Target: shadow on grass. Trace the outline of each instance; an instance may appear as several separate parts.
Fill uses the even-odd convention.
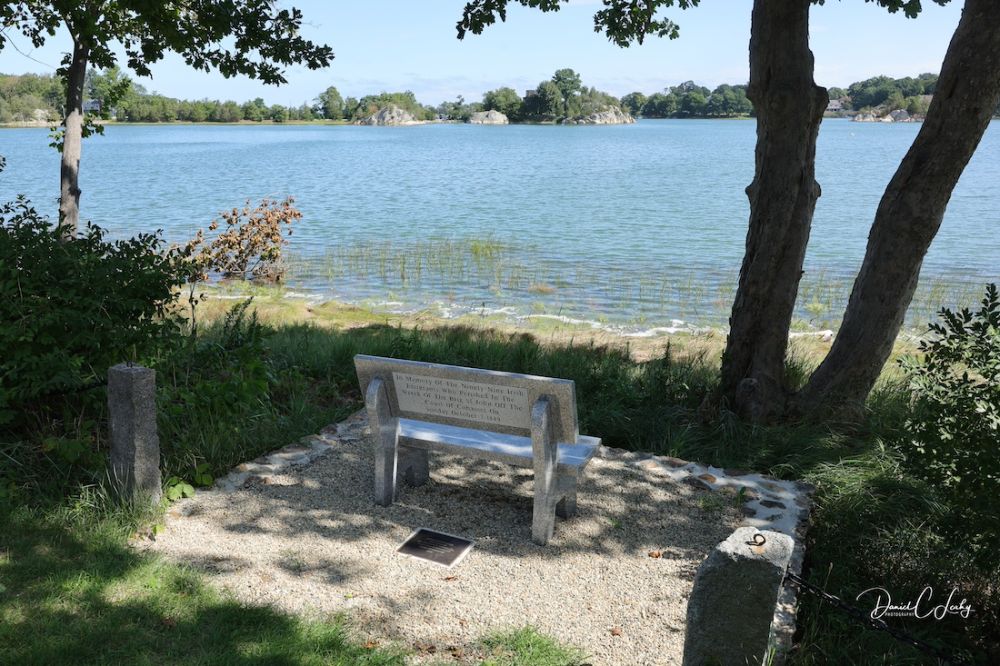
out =
[[[335,330],[304,324],[281,325],[267,343],[270,360],[279,368],[300,371],[334,384],[355,409],[363,406],[352,359],[358,353],[572,379],[575,383],[581,432],[602,437],[606,446],[680,457],[716,465],[749,468],[787,478],[800,478],[809,467],[857,453],[870,445],[862,438],[841,436],[824,426],[800,425],[751,426],[724,411],[708,423],[698,411],[704,397],[715,390],[718,380],[718,359],[706,357],[701,345],[696,353],[669,347],[663,356],[640,364],[632,359],[626,346],[544,344],[529,334],[514,334],[462,326],[442,327],[420,330],[381,325]],[[807,371],[792,366],[790,373],[807,377]],[[887,402],[886,407],[898,411],[898,405]]]
[[[139,554],[126,546],[116,529],[100,524],[70,527],[25,509],[0,518],[0,662],[15,664],[94,664],[98,663],[161,664],[338,664],[393,665],[405,663],[400,653],[362,647],[351,641],[342,619],[304,621],[264,607],[246,606],[227,600],[202,584],[193,572]]]

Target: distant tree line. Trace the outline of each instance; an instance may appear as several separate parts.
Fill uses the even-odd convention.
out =
[[[436,118],[436,109],[421,104],[417,101],[413,92],[409,91],[389,93],[383,92],[373,95],[367,95],[358,99],[350,96],[341,101],[341,96],[335,87],[331,87],[319,95],[318,101],[323,118],[334,120],[359,121],[370,116],[382,108],[392,105],[408,112],[417,120],[432,120]]]
[[[912,114],[922,115],[926,113],[930,97],[934,93],[939,75],[931,73],[924,73],[915,78],[909,77],[895,79],[885,76],[879,76],[851,84],[846,90],[834,87],[829,89],[830,100],[841,100],[844,110],[867,111],[877,107],[886,112],[903,109]]]
[[[750,116],[753,112],[753,107],[746,95],[746,85],[736,85],[722,84],[712,91],[691,81],[687,81],[679,85],[648,96],[640,92],[629,93],[622,98],[621,103],[632,115],[647,118],[725,118]]]
[[[567,67],[556,71],[550,79],[542,81],[533,89],[525,92],[524,98],[510,87],[502,87],[485,93],[481,105],[461,110],[460,117],[477,110],[502,112],[513,122],[554,121],[565,118],[575,118],[603,111],[609,108],[621,109],[620,99],[595,88],[584,85],[579,74]]]
[[[103,101],[111,97],[110,93],[126,79],[116,67],[100,73],[94,70],[88,72],[85,85],[88,112],[126,122],[169,122],[174,121],[207,122],[271,121],[310,120],[323,117],[314,104],[305,103],[300,106],[268,105],[260,98],[245,102],[210,100],[182,100],[149,92],[141,85],[131,81],[113,108],[106,108]],[[17,122],[37,120],[56,122],[62,117],[65,94],[59,79],[52,75],[0,75],[0,122]]]
[[[513,122],[538,121],[554,121],[561,118],[582,116],[611,107],[620,108],[620,101],[613,96],[583,84],[579,75],[571,69],[559,69],[550,80],[541,81],[537,87],[523,96],[511,87],[502,87],[485,93],[481,102],[466,102],[463,96],[458,96],[455,101],[446,101],[434,107],[419,105],[412,92],[371,95],[359,99],[351,98],[343,99],[335,87],[329,88],[320,95],[317,101],[323,112],[325,118],[356,121],[369,116],[383,106],[392,104],[409,112],[417,119],[468,120],[473,113],[492,110],[502,112]]]
[[[59,80],[55,76],[34,74],[14,75],[0,74],[0,122],[28,121],[33,120],[48,120],[55,121],[59,116],[64,103],[65,93]]]
[[[260,98],[245,102],[210,100],[182,100],[150,92],[133,81],[123,95],[109,95],[122,84],[124,76],[116,67],[102,72],[89,71],[86,86],[89,112],[125,122],[216,122],[307,121],[317,119],[356,121],[366,118],[385,106],[394,105],[408,112],[419,120],[447,119],[466,120],[475,112],[494,109],[503,112],[513,121],[549,121],[588,114],[610,106],[620,108],[620,100],[609,94],[583,85],[579,75],[571,69],[559,69],[551,79],[542,82],[524,98],[512,88],[504,87],[484,93],[483,102],[467,103],[461,96],[455,101],[432,106],[420,104],[412,91],[383,92],[358,98],[342,96],[336,87],[331,86],[319,94],[314,101],[297,106],[268,105]],[[59,82],[53,75],[0,75],[0,122],[40,120],[56,121],[61,115],[64,95]],[[111,109],[103,100],[117,98]]]
[[[727,118],[753,116],[753,107],[746,95],[746,85],[721,84],[712,91],[691,81],[647,95],[641,92],[631,92],[620,99],[582,83],[581,76],[569,68],[557,70],[554,75],[523,94],[508,86],[485,92],[481,102],[468,102],[462,97],[433,106],[420,104],[412,91],[379,93],[358,98],[344,97],[333,85],[319,94],[315,100],[297,106],[267,105],[261,97],[242,103],[214,100],[181,100],[150,92],[133,81],[111,108],[103,108],[103,100],[117,96],[110,93],[128,81],[116,67],[102,72],[89,71],[86,86],[90,112],[125,122],[282,122],[324,119],[352,122],[361,120],[390,104],[405,110],[419,120],[466,120],[477,111],[497,110],[514,122],[544,122],[579,117],[613,107],[642,118]],[[859,112],[877,109],[887,112],[902,108],[913,114],[924,115],[937,83],[937,74],[926,73],[915,77],[894,78],[879,76],[851,84],[848,88],[830,87],[829,99],[840,101],[843,110]],[[38,120],[56,123],[63,113],[64,93],[57,78],[49,74],[0,75],[0,123]]]

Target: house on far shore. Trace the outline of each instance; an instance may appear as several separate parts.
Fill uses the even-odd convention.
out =
[[[537,95],[537,89],[527,89],[525,92],[523,99],[525,99],[525,100],[529,98]]]
[[[83,107],[84,114],[92,114],[100,116],[102,113],[102,104],[100,99],[89,99],[84,102]],[[115,108],[111,108],[110,119],[117,119]]]
[[[838,99],[833,99],[835,100],[830,100],[826,109],[827,112],[841,112],[845,110],[842,100]]]

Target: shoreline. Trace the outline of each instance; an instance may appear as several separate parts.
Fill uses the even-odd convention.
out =
[[[198,306],[198,321],[218,320],[237,302],[251,298],[261,321],[273,324],[302,324],[343,329],[361,328],[372,325],[422,329],[448,327],[466,327],[479,330],[492,330],[505,335],[531,335],[546,344],[625,347],[637,362],[661,357],[667,348],[679,348],[686,353],[715,355],[722,352],[728,332],[724,326],[694,326],[675,320],[676,326],[653,326],[641,331],[628,331],[624,326],[608,325],[556,315],[534,315],[512,316],[508,313],[477,314],[468,312],[446,317],[428,308],[383,308],[376,304],[318,298],[286,288],[245,284],[232,285],[202,284],[197,291],[205,297]],[[836,332],[831,329],[795,330],[789,334],[789,353],[794,356],[821,360],[832,344]],[[893,356],[916,353],[921,336],[913,329],[903,329],[895,342]],[[187,312],[187,294],[182,292],[178,304]]]
[[[324,126],[379,127],[399,127],[425,125],[476,125],[465,121],[455,120],[416,120],[398,124],[386,125],[369,125],[353,121],[321,119],[315,120],[293,120],[277,122],[271,120],[257,121],[218,122],[208,121],[195,122],[189,121],[137,122],[104,121],[97,123],[106,126],[135,126],[146,127],[169,126],[231,126]],[[0,123],[0,129],[48,129],[57,125],[62,121],[21,121]],[[637,117],[636,121],[642,120],[651,121],[673,120],[688,121],[692,120],[729,121],[738,121],[755,120],[755,116],[734,116],[728,117],[651,118]],[[587,126],[621,124],[631,123],[580,123],[571,125],[553,121],[536,121],[516,122],[512,121],[499,126]],[[482,126],[497,126],[489,123]]]
[[[138,127],[177,126],[199,127],[203,126],[222,127],[266,127],[299,126],[336,127],[340,126],[357,127],[400,127],[430,125],[470,125],[477,124],[458,120],[415,120],[397,124],[383,125],[369,125],[355,121],[322,119],[313,120],[293,120],[278,122],[272,120],[225,122],[202,121],[198,122],[188,121],[134,122],[105,121],[97,123],[106,126],[134,126]],[[635,117],[635,121],[748,121],[756,120],[755,116],[712,117],[660,118]],[[623,125],[633,123],[564,123],[554,121],[512,121],[498,126],[576,126]],[[59,120],[52,121],[20,121],[0,123],[0,129],[49,129],[60,124]],[[843,115],[825,115],[823,120],[841,120],[875,125],[910,124],[922,123],[924,118],[914,118],[906,121],[884,122],[877,119],[873,121],[856,121],[853,116]],[[481,124],[485,126],[497,126],[493,124]]]

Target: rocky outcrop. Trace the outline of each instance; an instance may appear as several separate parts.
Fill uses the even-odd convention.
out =
[[[383,126],[392,125],[407,125],[417,123],[412,114],[394,105],[390,105],[380,109],[375,113],[370,116],[359,121],[358,124]]]
[[[490,111],[472,113],[467,122],[471,124],[479,124],[500,125],[509,123],[508,117],[504,114],[495,110],[488,110]]]
[[[906,110],[898,109],[880,117],[874,113],[870,112],[859,113],[851,119],[855,122],[880,122],[884,123],[903,122],[915,122],[919,119],[911,115]]]
[[[606,106],[602,110],[585,115],[570,119],[562,120],[563,124],[627,124],[635,122],[634,118],[628,113],[616,107],[610,106]]]

